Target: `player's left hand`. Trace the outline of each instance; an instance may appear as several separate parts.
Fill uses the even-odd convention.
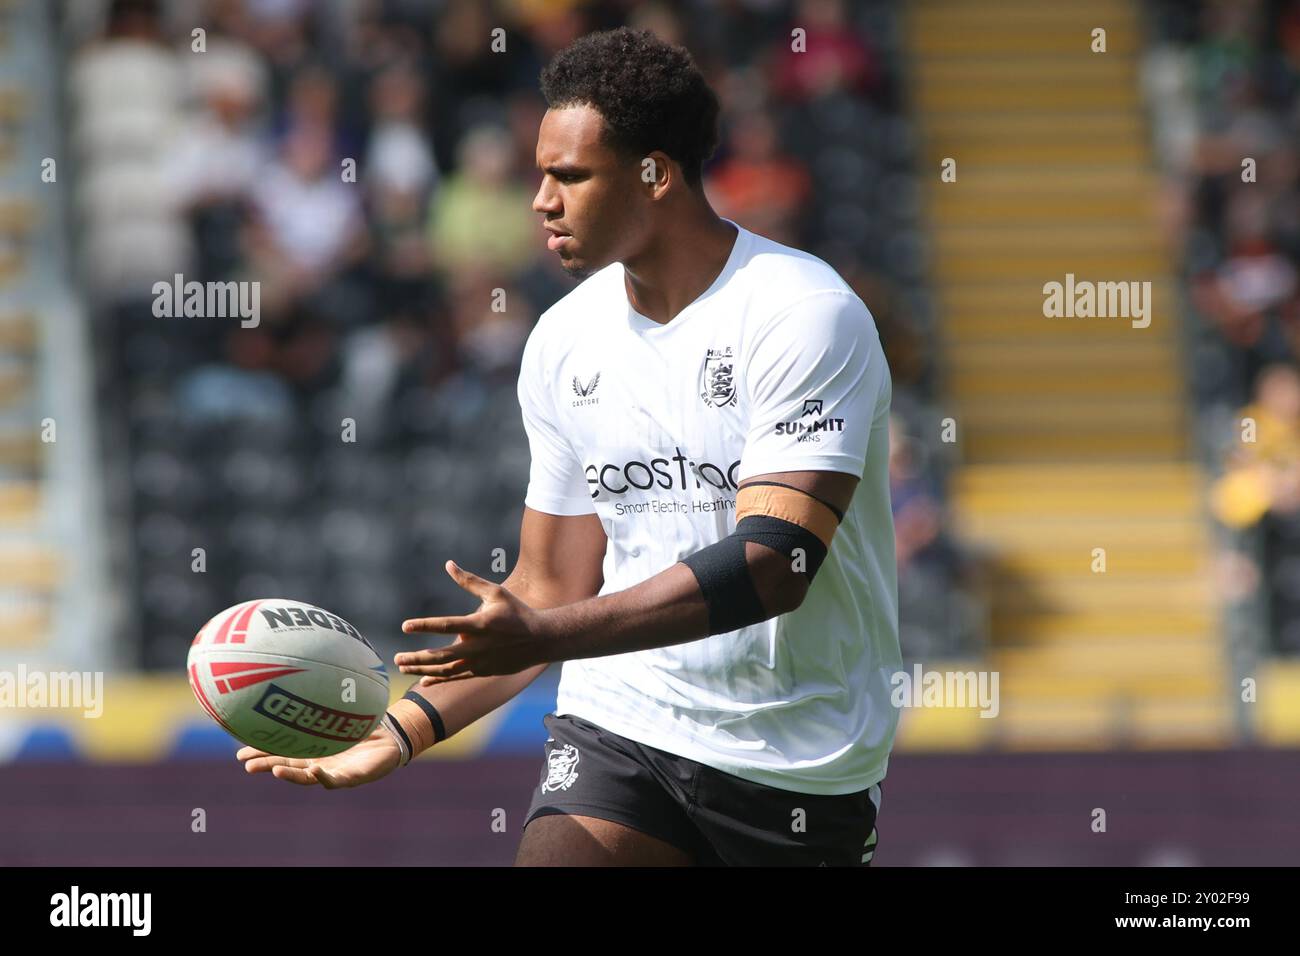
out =
[[[462,616],[413,619],[403,621],[402,630],[406,633],[454,634],[458,636],[454,643],[443,648],[399,653],[394,657],[401,673],[422,675],[422,685],[474,677],[513,674],[547,660],[543,655],[548,641],[543,629],[543,613],[529,606],[505,588],[462,569],[453,561],[447,561],[446,570],[458,585],[481,599],[483,603],[474,613]]]

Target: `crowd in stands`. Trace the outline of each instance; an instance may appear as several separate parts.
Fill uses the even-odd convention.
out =
[[[1190,3],[1163,0],[1147,4],[1153,39],[1147,58],[1147,83],[1155,101],[1158,139],[1168,180],[1164,208],[1179,251],[1190,330],[1193,392],[1203,450],[1215,471],[1210,507],[1226,536],[1221,582],[1229,603],[1259,597],[1269,638],[1268,653],[1300,654],[1300,2],[1290,0],[1212,0]]]
[[[191,633],[216,610],[252,596],[291,595],[335,609],[382,642],[405,616],[458,612],[468,600],[440,569],[448,556],[483,574],[497,546],[513,555],[529,458],[514,389],[522,346],[538,314],[573,287],[554,262],[531,204],[539,179],[533,156],[542,112],[537,75],[553,54],[584,32],[627,24],[688,45],[723,104],[723,143],[706,171],[706,192],[719,215],[828,259],[873,309],[894,377],[893,467],[905,657],[978,652],[971,629],[953,624],[963,560],[944,530],[942,456],[919,425],[934,384],[927,337],[933,326],[919,231],[913,127],[900,101],[898,10],[887,2],[732,0],[721,2],[505,2],[406,0],[311,3],[306,0],[109,0],[65,9],[70,140],[78,156],[77,249],[95,326],[107,447],[123,471],[116,512],[131,542],[143,666],[171,667],[183,658]],[[260,322],[155,316],[151,288],[176,274],[198,281],[254,280],[260,284]],[[807,53],[789,48],[793,22],[807,30]],[[339,440],[343,420],[355,422],[353,445]],[[199,546],[207,568],[191,569]]]

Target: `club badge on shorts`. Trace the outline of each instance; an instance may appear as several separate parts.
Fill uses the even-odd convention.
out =
[[[548,766],[547,778],[541,789],[543,793],[560,790],[566,790],[575,782],[578,775],[577,767],[579,759],[579,753],[576,747],[570,744],[550,751],[547,756]]]

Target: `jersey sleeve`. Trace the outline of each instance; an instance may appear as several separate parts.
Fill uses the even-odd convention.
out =
[[[892,380],[871,313],[856,295],[845,291],[829,290],[809,295],[765,324],[754,337],[745,371],[751,414],[737,480],[765,473],[808,470],[842,472],[860,476],[864,470],[868,444],[879,402],[892,398]]]
[[[524,503],[528,508],[555,515],[568,516],[595,513],[590,492],[577,452],[560,431],[553,401],[542,372],[539,327],[535,327],[527,341],[522,358],[517,390],[531,457],[528,485]]]

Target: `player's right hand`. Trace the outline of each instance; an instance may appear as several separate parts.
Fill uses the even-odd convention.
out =
[[[377,726],[369,737],[344,752],[329,757],[313,758],[291,758],[269,754],[250,746],[243,747],[236,754],[248,773],[270,772],[279,779],[306,786],[319,784],[328,789],[354,787],[380,779],[397,768],[400,760],[400,750],[394,736],[381,726]]]

